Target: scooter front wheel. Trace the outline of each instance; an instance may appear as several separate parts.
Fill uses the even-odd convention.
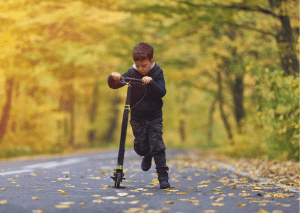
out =
[[[115,187],[118,188],[120,187],[120,184],[122,180],[122,175],[119,171],[118,173],[117,171],[116,175],[115,179],[116,177],[115,182]]]

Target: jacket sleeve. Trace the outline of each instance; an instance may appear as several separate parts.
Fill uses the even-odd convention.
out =
[[[122,87],[125,86],[121,83],[117,81],[115,81],[111,75],[109,75],[107,80],[108,84],[109,87],[113,89],[117,89]],[[124,77],[128,77],[129,73],[129,69],[127,72],[122,75]]]
[[[166,93],[165,84],[164,75],[163,77],[163,72],[160,72],[158,79],[156,82],[153,79],[150,84],[150,85],[154,91],[156,95],[160,98],[164,97]]]

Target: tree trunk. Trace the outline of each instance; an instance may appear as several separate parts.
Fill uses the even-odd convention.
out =
[[[218,98],[215,98],[212,103],[210,108],[209,117],[208,123],[207,138],[209,144],[213,143],[212,142],[212,138],[213,122],[213,115],[215,110],[216,104],[218,100]]]
[[[222,77],[220,72],[217,72],[217,76],[218,90],[218,97],[220,113],[226,130],[229,141],[230,139],[231,144],[234,144],[232,130],[231,131],[231,126],[226,115],[224,110],[223,105],[224,99],[223,101],[223,96],[222,89],[223,91],[222,82]]]
[[[96,132],[96,131],[93,125],[96,118],[96,114],[98,106],[99,98],[99,84],[100,83],[96,82],[94,88],[93,94],[93,98],[90,113],[90,121],[92,128],[88,133],[88,138],[91,145],[93,145],[95,140]]]
[[[115,96],[113,100],[112,101],[112,117],[110,119],[110,124],[106,134],[103,136],[103,140],[107,142],[113,142],[114,140],[114,133],[117,127],[119,114],[120,114],[118,104],[119,106],[120,101],[121,101],[119,96]]]
[[[281,22],[282,28],[282,29],[278,34],[276,38],[279,50],[279,54],[281,59],[281,63],[286,75],[297,75],[299,70],[299,64],[296,53],[296,49],[295,49],[294,45],[296,42],[294,40],[292,29],[289,16],[285,15],[287,16],[281,16],[279,17]]]
[[[241,133],[241,126],[242,128],[241,120],[245,117],[245,113],[243,105],[243,75],[238,75],[240,76],[236,76],[235,81],[232,86],[232,91],[234,103],[234,109],[235,119],[237,124],[238,132]]]
[[[9,113],[11,109],[12,96],[14,80],[15,79],[11,78],[6,80],[6,102],[4,106],[2,111],[2,115],[0,123],[0,141],[3,139],[6,132],[7,126],[9,119]]]

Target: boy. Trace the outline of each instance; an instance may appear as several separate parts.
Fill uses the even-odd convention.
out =
[[[152,46],[146,43],[141,42],[134,47],[133,52],[133,57],[134,63],[132,68],[128,69],[122,76],[131,78],[142,79],[143,85],[139,83],[134,84],[131,88],[131,99],[130,103],[131,119],[130,121],[135,139],[134,140],[134,149],[138,155],[143,156],[141,167],[143,171],[148,171],[151,167],[153,156],[156,166],[156,170],[161,189],[170,188],[170,185],[168,181],[168,171],[169,169],[166,164],[165,146],[162,137],[162,105],[163,107],[162,97],[166,94],[165,83],[163,72],[159,66],[154,62],[153,55],[154,50]],[[108,84],[110,88],[117,89],[123,86],[123,85],[117,82],[121,80],[121,76],[118,72],[112,72],[108,79]]]

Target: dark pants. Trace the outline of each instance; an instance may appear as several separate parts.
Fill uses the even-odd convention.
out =
[[[166,148],[162,136],[162,127],[163,129],[162,121],[162,117],[150,121],[145,120],[141,121],[131,119],[130,122],[135,139],[134,142],[134,149],[138,155],[142,156],[146,156],[151,155],[154,159],[156,166],[156,170],[158,174],[158,181],[168,180],[168,174],[167,172],[169,169],[166,164],[166,156],[165,152]]]

